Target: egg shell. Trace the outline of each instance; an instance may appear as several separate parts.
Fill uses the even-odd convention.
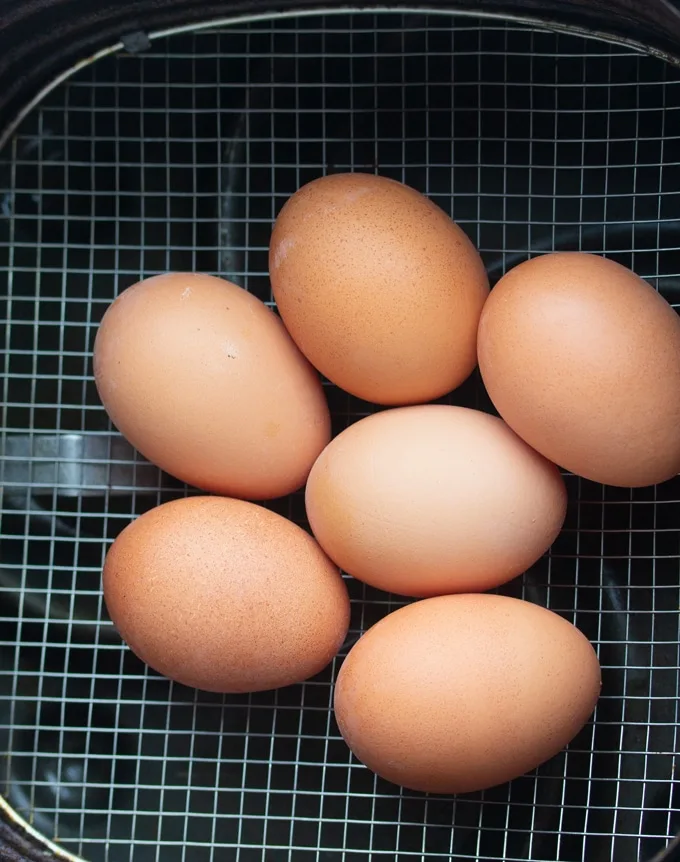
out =
[[[488,590],[522,573],[550,547],[565,520],[567,498],[564,483],[556,467],[526,445],[502,420],[472,409],[442,405],[424,405],[386,410],[355,423],[330,442],[311,470],[306,491],[307,516],[315,536],[331,558],[347,572],[373,586],[395,593],[417,596]]]
[[[649,284],[618,263],[595,255],[576,253],[556,253],[535,258],[510,270],[495,287],[484,309],[479,328],[479,357],[481,374],[493,403],[508,424],[535,449],[568,470],[593,481],[618,486],[643,486],[665,481],[680,472],[680,320],[674,310]]]
[[[481,258],[466,234],[437,206],[414,189],[387,178],[358,173],[329,175],[305,185],[286,202],[276,221],[271,239],[269,260],[272,289],[283,320],[301,350],[324,375],[350,393],[376,403],[392,405],[427,402],[448,392],[464,381],[476,365],[476,334],[480,313],[490,287]]]
[[[554,756],[579,732],[594,709],[600,690],[600,668],[594,649],[580,631],[564,619],[542,607],[505,596],[464,594],[431,598],[395,611],[374,625],[351,650],[340,671],[335,690],[335,715],[342,735],[357,758],[383,778],[411,789],[439,793],[463,793],[484,789],[516,778]]]
[[[106,558],[103,577],[105,602],[118,632],[135,654],[161,674],[186,685],[215,692],[247,692],[271,689],[303,681],[320,671],[333,659],[345,638],[349,622],[349,598],[339,572],[311,536],[290,521],[262,507],[239,500],[214,497],[193,497],[169,502],[151,510],[125,528],[112,545]]]
[[[316,457],[330,439],[330,416],[318,375],[298,350],[278,318],[259,299],[230,282],[203,274],[172,273],[147,279],[125,290],[106,311],[97,334],[94,351],[94,372],[99,395],[113,423],[143,455],[169,473],[204,490],[243,498],[264,499],[286,495],[302,486]]]

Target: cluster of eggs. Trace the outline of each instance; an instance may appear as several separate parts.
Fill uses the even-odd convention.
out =
[[[251,692],[303,681],[323,669],[339,651],[347,635],[351,608],[340,570],[376,588],[421,599],[389,614],[359,639],[342,664],[335,688],[335,713],[340,730],[353,753],[379,775],[409,788],[439,792],[466,792],[510,780],[553,756],[580,730],[594,709],[600,690],[600,667],[591,644],[570,622],[538,605],[486,592],[523,573],[547,551],[564,524],[568,496],[557,465],[591,480],[625,486],[662,482],[680,471],[680,317],[637,275],[608,259],[579,253],[543,255],[507,272],[491,293],[482,260],[466,234],[429,199],[401,183],[372,175],[342,174],[317,179],[294,194],[276,219],[270,246],[270,282],[281,318],[242,288],[209,275],[173,273],[150,278],[125,290],[106,311],[96,338],[94,364],[98,392],[114,424],[151,462],[212,496],[192,496],[161,505],[132,522],[111,545],[104,568],[104,594],[111,618],[129,647],[154,669],[181,683],[218,692]],[[330,416],[318,371],[346,392],[388,408],[358,421],[332,439]],[[430,403],[460,385],[477,365],[500,418],[477,410]],[[306,511],[313,534],[252,501],[276,498],[305,486]]]

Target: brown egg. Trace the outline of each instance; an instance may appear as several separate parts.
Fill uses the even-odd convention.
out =
[[[536,450],[566,469],[593,481],[619,486],[643,486],[665,481],[680,472],[680,319],[666,301],[648,284],[623,266],[601,257],[574,252],[540,256],[510,270],[493,290],[482,315],[479,332],[479,366],[490,397],[505,421]]]
[[[245,498],[264,499],[285,495],[302,486],[316,457],[330,439],[329,413],[318,375],[298,350],[278,318],[260,300],[233,284],[208,275],[177,273],[150,278],[125,290],[107,310],[97,334],[94,352],[94,372],[99,395],[113,423],[143,455],[169,473],[204,490]]]
[[[324,375],[348,392],[373,402],[390,405],[426,402],[449,392],[465,380],[476,365],[476,332],[481,310],[488,293],[488,281],[481,258],[466,234],[438,207],[414,189],[386,178],[360,173],[331,175],[308,183],[289,199],[276,220],[271,240],[269,263],[273,292],[285,325],[304,354]]]
[[[328,445],[311,470],[306,491],[307,514],[314,534],[326,552],[344,570],[370,585],[392,592],[415,596],[487,590],[523,573],[549,548],[562,526],[566,512],[566,489],[557,468],[528,446],[498,418],[470,409],[437,404],[392,409],[365,418],[346,429]]]
[[[340,671],[335,690],[335,712],[340,731],[355,756],[381,777],[410,789],[440,793],[461,793],[479,790],[511,780],[553,757],[579,732],[594,709],[600,690],[600,668],[595,652],[583,634],[563,618],[539,606],[504,596],[468,594],[433,598],[417,602],[388,615],[370,629],[351,650]]]
[[[136,655],[160,673],[186,685],[216,692],[247,692],[271,689],[303,681],[322,670],[333,658],[345,639],[349,621],[349,599],[339,572],[307,532],[277,514],[251,503],[219,497],[194,497],[166,503],[142,515],[120,534],[108,552],[104,569],[104,595],[109,614],[121,636]]]

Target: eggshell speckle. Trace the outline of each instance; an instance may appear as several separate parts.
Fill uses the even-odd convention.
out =
[[[276,221],[270,244],[270,275],[274,295],[283,320],[300,349],[321,372],[340,387],[364,399],[388,405],[424,402],[445,394],[468,378],[476,363],[476,334],[481,308],[488,294],[488,281],[481,258],[466,234],[437,206],[414,189],[389,179],[365,174],[335,174],[308,183],[287,201]]]
[[[538,257],[519,265],[505,275],[491,293],[479,324],[479,366],[490,398],[507,423],[534,448],[559,465],[587,479],[617,486],[643,486],[668,480],[680,471],[680,318],[652,287],[622,265],[598,256],[578,253],[559,253]]]
[[[330,557],[344,570],[375,587],[404,595],[423,596],[490,589],[522,573],[548,549],[561,529],[566,513],[566,489],[556,467],[530,448],[500,419],[474,410],[442,405],[424,405],[388,410],[358,421],[335,438],[319,457],[310,474],[306,492],[307,514],[314,534]]]
[[[167,503],[147,512],[123,530],[110,549],[104,566],[104,595],[109,614],[123,639],[137,656],[159,672],[186,685],[217,692],[246,692],[270,689],[302,681],[322,670],[333,658],[345,639],[349,621],[349,598],[339,572],[311,537],[295,524],[262,507],[230,498],[194,497]]]
[[[97,333],[94,354],[94,372],[99,395],[116,428],[147,458],[171,474],[204,490],[245,498],[266,499],[288,494],[302,486],[316,457],[330,439],[330,416],[318,375],[301,354],[279,320],[260,300],[230,282],[203,274],[172,273],[145,280],[125,290],[107,310]]]
[[[600,668],[594,650],[584,635],[564,619],[537,605],[502,596],[467,594],[426,599],[396,611],[373,626],[354,646],[342,666],[335,689],[335,712],[340,731],[356,757],[383,778],[411,789],[439,793],[465,793],[503,783],[529,771],[559,752],[581,729],[593,711],[600,691]]]

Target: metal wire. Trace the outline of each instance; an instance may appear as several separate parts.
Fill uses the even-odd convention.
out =
[[[93,388],[90,356],[97,324],[112,297],[137,279],[167,270],[196,269],[230,277],[270,303],[266,251],[272,222],[285,199],[303,183],[330,170],[376,170],[420,188],[457,219],[481,250],[492,277],[536,251],[555,248],[604,252],[648,278],[672,303],[680,302],[680,76],[662,61],[604,43],[497,21],[418,14],[356,14],[281,19],[191,32],[154,42],[146,53],[107,56],[61,85],[27,117],[0,163],[0,271],[2,275],[2,555],[0,569],[0,746],[5,753],[0,788],[20,813],[39,829],[92,862],[303,860],[628,860],[652,857],[680,827],[680,786],[674,779],[679,723],[680,483],[633,491],[600,487],[568,475],[570,509],[564,532],[546,559],[505,591],[546,604],[575,622],[596,645],[604,670],[604,690],[595,718],[562,756],[509,785],[459,799],[428,797],[385,784],[351,758],[331,713],[331,683],[339,662],[304,685],[252,696],[216,696],[174,685],[148,670],[119,642],[102,608],[99,573],[107,546],[132,517],[188,489],[120,449]],[[354,608],[348,645],[400,600],[348,581]],[[370,411],[370,406],[328,386],[336,431]],[[450,396],[453,403],[489,406],[476,377]],[[101,440],[67,455],[51,442],[56,435]],[[300,495],[273,505],[304,524]]]

